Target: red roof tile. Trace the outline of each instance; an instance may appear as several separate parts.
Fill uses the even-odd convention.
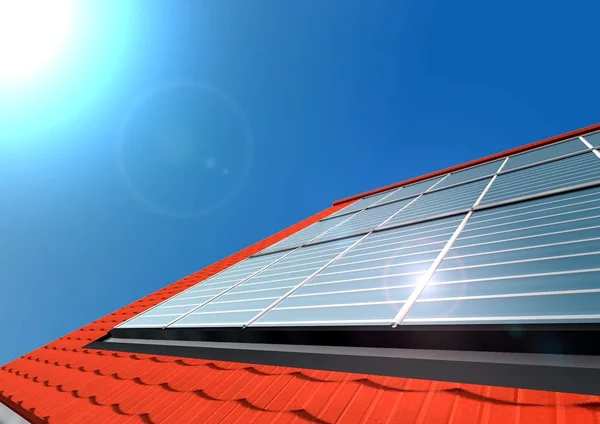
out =
[[[276,242],[345,206],[339,204],[119,310],[0,368],[0,401],[34,423],[217,423],[318,423],[489,424],[600,424],[600,397],[430,381],[181,358],[90,350],[83,347],[104,335],[117,324]]]

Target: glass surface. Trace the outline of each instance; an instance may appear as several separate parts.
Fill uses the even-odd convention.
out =
[[[443,179],[445,175],[443,175],[438,177],[406,186],[401,187],[400,189],[388,197],[382,200],[381,203],[386,202],[413,197],[423,193],[434,186],[437,182]]]
[[[283,320],[300,324],[308,315],[315,322],[335,324],[330,320],[347,320],[351,318],[355,323],[361,321],[366,324],[372,319],[381,319],[366,315],[360,315],[360,311],[373,311],[369,308],[362,309],[361,304],[374,302],[383,305],[393,304],[393,310],[398,311],[398,305],[407,300],[422,276],[429,268],[461,221],[463,217],[452,217],[383,231],[369,235],[350,250],[341,258],[329,266],[278,305],[274,310],[267,313],[261,322],[276,322]],[[432,230],[442,234],[435,243],[426,244],[413,242]],[[385,312],[385,316],[390,323],[395,315]]]
[[[366,208],[380,201],[385,198],[397,189],[393,189],[367,197],[361,199],[351,204],[335,213],[330,216],[335,217],[339,215],[344,215],[350,212],[354,211],[358,211],[362,209]]]
[[[429,193],[422,196],[388,221],[387,225],[392,225],[423,218],[431,217],[442,214],[457,211],[463,211],[472,207],[483,191],[491,179],[490,178],[481,180]]]
[[[584,139],[594,147],[600,147],[600,132],[597,132],[583,136]]]
[[[465,170],[452,173],[435,187],[436,189],[452,185],[454,184],[466,182],[477,178],[492,175],[497,172],[504,160],[504,159],[473,167]]]
[[[262,251],[261,253],[269,252],[285,248],[290,248],[297,247],[308,242],[331,229],[332,228],[350,217],[352,215],[346,215],[320,221],[290,236]]]
[[[590,293],[554,294],[506,297],[482,298],[436,301],[417,301],[402,324],[413,324],[419,322],[433,324],[449,323],[453,324],[464,323],[474,324],[481,323],[487,324],[510,323],[553,323],[583,321],[600,322],[600,293],[595,291]]]
[[[326,243],[304,247],[280,260],[280,261],[250,278],[216,299],[198,309],[180,322],[176,322],[171,327],[188,326],[193,323],[199,326],[206,325],[220,325],[227,326],[235,324],[242,325],[289,291],[292,288],[303,282],[308,277],[355,242],[358,238],[350,238]],[[239,317],[247,317],[247,312],[251,315],[244,321],[238,321]]]
[[[476,212],[472,216],[410,311],[404,323],[444,323],[543,322],[600,322],[600,188],[592,188]]]
[[[135,326],[150,325],[154,327],[161,327],[209,300],[214,296],[228,289],[256,272],[280,259],[286,253],[276,253],[258,257],[252,257],[233,266],[216,275],[201,282],[189,289],[173,297],[165,302],[154,308],[144,312],[121,326],[124,328]],[[180,305],[188,305],[183,307]]]
[[[587,149],[583,142],[577,138],[571,140],[565,141],[510,157],[503,170],[504,171],[516,168],[549,159],[559,157],[563,155]]]
[[[319,239],[327,239],[345,236],[359,232],[367,232],[373,229],[385,221],[391,216],[407,205],[412,199],[406,199],[400,201],[375,207],[362,211],[344,223],[333,229]]]
[[[505,174],[499,175],[483,199],[482,205],[489,204],[535,194],[595,181],[600,180],[600,159],[591,152],[587,153]]]
[[[312,308],[283,309],[279,308],[273,309],[252,325],[252,327],[263,326],[310,325],[314,326],[337,325],[358,325],[381,324],[391,324],[395,316],[402,306],[403,303],[379,303],[377,304],[365,305]]]

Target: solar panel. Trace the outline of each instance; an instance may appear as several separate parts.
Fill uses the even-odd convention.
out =
[[[284,252],[256,257],[252,257],[235,265],[175,296],[154,308],[148,310],[132,319],[120,325],[120,327],[137,327],[160,328],[200,305],[243,281],[262,269],[272,264],[284,256]]]
[[[481,211],[476,211],[466,225],[410,311],[402,324],[513,323],[600,322],[600,188],[596,187]]]
[[[321,235],[325,234],[337,225],[352,217],[352,214],[345,215],[320,221],[290,236],[262,251],[261,254],[276,251],[283,249],[297,247],[314,239]]]
[[[583,136],[584,139],[594,147],[600,147],[600,132],[595,132],[597,133],[594,133]]]
[[[398,190],[394,192],[388,197],[378,202],[380,204],[416,196],[430,189],[435,186],[439,181],[443,180],[445,176],[441,176],[435,178],[402,187]]]
[[[298,290],[254,323],[253,326],[322,325],[349,325],[390,324],[396,314],[411,294],[420,277],[427,271],[463,218],[464,216],[436,220],[370,234],[337,260],[305,284]]]
[[[482,205],[494,203],[569,187],[600,180],[600,159],[591,152],[558,160],[500,175],[496,180],[482,200]]]
[[[287,256],[263,271],[248,279],[223,295],[189,314],[171,325],[172,328],[187,327],[218,326],[227,327],[243,325],[297,285],[317,271],[355,242],[357,238],[348,238],[342,240],[301,248]]]
[[[335,213],[330,216],[335,217],[340,215],[344,215],[350,212],[358,211],[362,209],[366,208],[384,199],[396,190],[391,190],[381,193],[363,198],[351,204]]]
[[[503,170],[508,170],[550,159],[559,157],[567,154],[585,150],[587,149],[585,145],[578,138],[554,144],[516,155],[510,157]]]
[[[490,176],[497,172],[505,159],[491,162],[454,173],[452,173],[434,188],[437,189],[448,186],[469,181],[486,176]]]
[[[362,232],[368,232],[384,222],[411,202],[414,199],[407,199],[371,208],[358,213],[347,221],[333,229],[317,240],[322,240],[345,236]]]
[[[437,191],[433,191],[425,194],[409,205],[386,223],[386,225],[396,225],[401,223],[435,216],[456,211],[463,211],[472,207],[492,178],[488,178]]]

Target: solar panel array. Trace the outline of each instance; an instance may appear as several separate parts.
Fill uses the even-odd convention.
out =
[[[593,147],[600,147],[600,132],[544,147],[364,198],[236,265],[124,323],[120,327],[176,328],[189,327],[244,327],[459,324],[480,323],[563,323],[600,322],[600,153]]]

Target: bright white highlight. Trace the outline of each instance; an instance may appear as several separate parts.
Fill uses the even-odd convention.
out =
[[[32,76],[50,63],[60,52],[70,34],[73,22],[73,0],[0,0],[0,82],[16,82]]]

